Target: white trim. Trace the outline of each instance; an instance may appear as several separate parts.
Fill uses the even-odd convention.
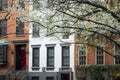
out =
[[[87,46],[85,46],[85,52],[86,56],[85,54],[86,58],[86,64],[82,64],[80,65],[79,62],[79,50],[80,46],[78,46],[78,52],[77,50],[78,60],[78,65],[79,65],[82,66],[87,65]]]
[[[40,47],[42,46],[40,45],[36,44],[38,45],[31,45],[31,48]]]

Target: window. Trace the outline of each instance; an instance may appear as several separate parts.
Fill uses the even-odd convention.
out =
[[[0,65],[3,65],[7,63],[7,46],[3,45],[0,45]]]
[[[38,76],[34,76],[33,78],[32,76],[32,80],[39,80],[39,77]]]
[[[53,36],[54,34],[54,30],[49,28],[47,28],[47,32],[46,36]]]
[[[69,66],[69,46],[62,46],[62,66]]]
[[[33,0],[33,9],[38,9],[40,6],[40,4],[38,0]]]
[[[120,64],[120,49],[116,44],[115,47],[115,64]]]
[[[0,0],[0,11],[5,11],[3,10],[7,9],[8,5],[8,0]]]
[[[23,35],[24,33],[24,22],[20,21],[17,17],[16,22],[16,35]]]
[[[7,20],[0,20],[0,36],[3,37],[7,36]]]
[[[33,63],[32,61],[33,67],[39,67],[39,47],[34,47],[33,50]]]
[[[68,39],[70,34],[70,28],[63,28],[62,30],[63,34],[62,32],[62,38],[64,39]]]
[[[79,65],[85,65],[86,63],[86,48],[84,47],[79,47],[78,55],[79,57]]]
[[[46,80],[54,80],[54,77],[46,77]]]
[[[54,67],[54,47],[47,47],[47,67]]]
[[[96,64],[103,64],[104,60],[103,51],[103,47],[97,46],[96,49]]]
[[[24,0],[19,0],[19,2],[18,3],[21,8],[25,8]]]
[[[40,36],[39,32],[40,34],[40,28],[38,24],[34,23],[33,25],[33,29],[32,36],[35,37],[39,37]]]

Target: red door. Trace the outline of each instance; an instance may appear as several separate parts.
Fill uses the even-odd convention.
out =
[[[22,55],[22,68],[25,68],[26,66],[26,54],[25,50],[23,50],[21,51]]]

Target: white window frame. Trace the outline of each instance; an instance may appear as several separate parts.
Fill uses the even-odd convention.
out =
[[[104,49],[103,50],[103,64],[97,64],[97,47],[102,47],[103,48],[102,46],[97,46],[95,50],[95,64],[98,65],[104,65],[105,63],[105,56]]]
[[[40,66],[40,49],[41,45],[31,45],[32,51],[32,70],[39,70]],[[39,48],[39,66],[37,67],[38,66],[34,67],[33,64],[33,48]]]
[[[87,65],[87,47],[85,46],[86,47],[78,46],[78,65]],[[85,64],[79,64],[79,60],[80,62],[79,57],[80,57],[79,50],[80,48],[84,48],[85,50],[85,55],[86,59],[85,60]],[[83,55],[82,56],[83,58]]]
[[[117,45],[114,45],[114,55],[116,55],[116,47]],[[114,57],[114,64],[118,64],[118,63],[116,63],[116,58]],[[117,55],[120,55],[120,54],[117,54]],[[120,63],[119,64],[120,64]]]

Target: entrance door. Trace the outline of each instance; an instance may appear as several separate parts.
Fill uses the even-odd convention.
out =
[[[71,80],[69,78],[69,74],[61,74],[61,80]]]
[[[19,70],[24,69],[22,68],[26,66],[26,54],[25,52],[26,48],[25,50],[26,46],[25,48],[26,45],[16,45],[16,70]]]

